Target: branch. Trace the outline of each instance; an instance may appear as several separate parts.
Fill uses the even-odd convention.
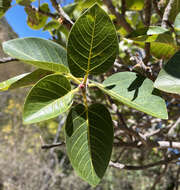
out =
[[[150,0],[145,0],[144,12],[145,14],[145,24],[148,28],[150,25],[151,17],[152,1]],[[150,43],[145,43],[145,57],[143,61],[145,64],[145,65],[149,62],[150,56],[151,55],[150,52]]]
[[[121,0],[121,10],[123,17],[125,15],[126,9],[126,0]]]
[[[2,64],[14,61],[18,61],[18,59],[10,57],[4,57],[6,58],[1,58],[0,60],[0,64]]]
[[[57,147],[62,146],[66,145],[65,144],[64,142],[60,142],[60,143],[46,144],[42,145],[41,148],[44,149],[48,149]]]
[[[50,12],[46,12],[38,8],[34,7],[30,5],[26,7],[26,8],[31,10],[35,12],[37,12],[45,16],[52,17],[50,18],[56,19],[57,17],[57,15]]]
[[[158,141],[154,147],[165,148],[169,148],[180,149],[180,142],[165,141]]]
[[[143,135],[147,138],[148,138],[152,136],[158,135],[166,132],[170,130],[169,129],[173,127],[173,125],[174,125],[176,124],[171,125],[173,124],[170,124],[164,128],[160,128],[156,130],[151,132],[147,132],[147,133]]]
[[[167,23],[168,22],[168,18],[169,18],[172,7],[175,0],[169,0],[169,2],[166,8],[165,9],[162,20],[162,22],[161,26],[165,28],[169,27],[168,26]]]
[[[164,159],[157,162],[145,165],[135,166],[127,165],[119,163],[115,163],[111,161],[110,160],[109,166],[112,167],[119,169],[132,170],[142,170],[150,168],[155,166],[162,165],[166,165],[172,161],[179,158],[180,156],[180,154],[176,154],[174,155],[173,155],[170,157]]]
[[[178,190],[179,185],[179,181],[180,169],[180,165],[177,171],[176,178],[176,183],[175,190]]]
[[[69,30],[70,30],[74,23],[73,23],[69,17],[64,11],[60,5],[61,4],[58,4],[56,0],[50,0],[53,6],[57,11],[59,15],[59,17],[61,24],[62,24]]]
[[[111,13],[116,16],[117,24],[119,26],[121,26],[129,33],[133,32],[133,29],[130,25],[125,19],[123,15],[119,13],[118,9],[113,5],[111,0],[103,0],[104,3],[108,8]]]
[[[153,0],[153,5],[156,12],[160,17],[162,20],[163,16],[163,15],[161,11],[158,7],[157,2],[157,0]]]
[[[150,26],[151,16],[151,12],[152,4],[151,0],[145,0],[144,10],[145,16],[145,20],[144,21],[146,26],[149,27]]]
[[[160,183],[161,178],[165,175],[166,171],[167,171],[168,165],[166,164],[163,170],[160,175],[157,175],[156,179],[153,185],[150,190],[155,190],[157,184]],[[164,166],[164,165],[163,164],[163,166]]]
[[[168,133],[169,136],[173,135],[175,129],[180,123],[180,117],[179,117],[172,127],[170,129]]]
[[[61,130],[64,124],[66,117],[63,117],[63,115],[60,115],[59,118],[59,123],[58,128],[56,134],[55,138],[54,136],[53,145],[57,144],[56,145],[60,143],[57,143],[59,136]],[[49,163],[49,167],[50,171],[54,172],[55,167],[57,162],[56,157],[56,155],[54,153],[54,149],[51,149],[49,153],[50,159]],[[43,184],[44,184],[41,189],[42,190],[49,190],[50,183],[51,177],[51,175],[49,171],[45,171],[44,176],[44,180]],[[49,146],[50,149],[50,145],[45,145],[48,146]]]
[[[139,141],[131,142],[125,142],[121,140],[119,142],[115,143],[114,144],[115,147],[119,147],[134,148],[150,148],[150,149],[154,148],[167,149],[167,148],[180,149],[180,142],[164,141],[157,141],[157,142],[147,139],[146,144],[142,144],[142,142],[141,141],[137,142]]]

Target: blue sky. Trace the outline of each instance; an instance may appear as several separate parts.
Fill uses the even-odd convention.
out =
[[[15,2],[15,0],[13,0],[12,5],[13,5],[11,9],[9,9],[5,16],[7,20],[16,33],[20,36],[18,37],[35,37],[50,38],[49,32],[47,32],[40,30],[32,30],[31,27],[30,29],[26,23],[27,17],[23,6],[17,5],[14,6]],[[41,0],[41,3],[47,2],[50,6],[50,9],[54,11],[54,10],[51,5],[50,0]],[[64,0],[65,4],[67,4],[73,2],[73,0]],[[38,2],[37,0],[32,4],[37,7]]]

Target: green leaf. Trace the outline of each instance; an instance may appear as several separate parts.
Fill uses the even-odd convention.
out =
[[[103,177],[111,157],[113,138],[113,126],[111,117],[108,111],[103,105],[99,104],[94,104],[90,106],[86,109],[81,103],[72,108],[68,115],[65,128],[66,144],[67,153],[73,167],[79,176],[93,186],[97,185]]]
[[[154,84],[155,87],[163,91],[171,93],[175,93],[180,94],[180,61],[180,51],[178,51],[163,67],[160,72]]]
[[[145,28],[141,28],[134,31],[129,35],[126,37],[134,41],[134,44],[142,48],[146,47],[145,46],[145,42],[149,42],[150,44],[150,51],[153,56],[159,59],[169,59],[179,48],[179,46],[177,46],[170,32],[169,31],[161,27],[150,27],[148,31],[147,27],[143,27]]]
[[[151,42],[150,45],[150,51],[152,55],[158,59],[168,59],[173,55],[179,50],[179,47],[174,44],[170,43],[156,42]],[[144,42],[136,41],[135,40],[134,44],[144,49],[145,46]],[[166,39],[165,37],[164,35],[164,39]]]
[[[23,6],[28,6],[29,5],[34,1],[36,0],[16,0],[16,3]]]
[[[161,26],[150,26],[147,32],[147,35],[162,34],[169,31],[168,29],[160,27]]]
[[[131,33],[127,35],[127,38],[129,38],[133,40],[138,40],[142,38],[143,40],[147,40],[145,39],[149,38],[149,34],[151,38],[151,34],[152,35],[156,37],[155,40],[158,36],[162,37],[160,36],[164,36],[159,34],[164,34],[164,33],[168,34],[169,37],[170,35],[169,30],[165,28],[158,26],[150,26],[149,28],[147,27],[142,27],[135,30]]]
[[[74,11],[78,4],[76,3],[71,3],[63,7],[63,9],[68,15],[72,15],[73,11]]]
[[[177,15],[180,11],[180,0],[174,0],[174,2],[171,9],[170,14],[168,18],[169,21],[173,23]]]
[[[92,6],[96,3],[100,4],[101,6],[102,2],[101,0],[90,0],[92,1],[88,0],[84,0],[76,1],[76,0],[74,1],[78,3],[78,8],[81,10],[86,9]]]
[[[98,83],[96,83],[97,87],[101,89],[104,92],[112,97],[118,101],[138,110],[146,113],[155,117],[166,119],[168,118],[166,106],[165,101],[159,96],[159,92],[153,88],[153,82],[147,78],[144,77],[136,73],[130,72],[121,72],[112,75],[104,81],[102,85]]]
[[[57,74],[52,74],[54,75],[49,75],[40,80],[31,90],[27,97],[24,105],[23,120],[25,124],[28,124],[50,119],[55,117],[62,113],[67,111],[70,107],[72,104],[72,99],[75,92],[75,90],[71,90],[70,82],[64,76]]]
[[[174,24],[174,28],[178,34],[179,36],[180,32],[180,12],[176,17]]]
[[[27,86],[35,84],[36,82],[42,78],[47,75],[52,74],[52,72],[40,69],[38,69],[32,72],[33,73],[28,73],[22,74],[18,76],[14,77],[0,83],[0,91],[5,91],[11,89],[19,88],[23,87],[27,87]]]
[[[52,20],[46,24],[43,29],[43,30],[47,30],[51,31],[55,29],[58,29],[60,27],[60,23],[56,20]]]
[[[126,5],[127,9],[135,11],[139,11],[143,9],[144,5],[144,0],[128,0],[127,2],[126,0]]]
[[[3,50],[9,55],[25,62],[33,65],[43,69],[58,72],[68,72],[69,70],[67,66],[67,61],[66,50],[61,46],[51,41],[39,38],[22,38],[20,39],[14,39],[3,43]]]
[[[41,14],[37,11],[35,11],[31,9],[28,8],[30,7],[25,7],[25,10],[28,15],[28,18],[27,23],[29,27],[35,30],[37,30],[41,29],[45,25],[48,18],[47,16]],[[39,9],[43,11],[43,12],[47,12],[51,11],[49,9],[49,7],[47,3],[43,3],[40,7]]]
[[[72,29],[69,35],[67,50],[68,62],[69,67],[72,74],[77,77],[82,77],[87,74],[100,74],[108,70],[113,64],[115,59],[118,52],[118,42],[115,28],[111,20],[104,10],[99,7],[100,6],[96,4],[89,9],[77,20]]]
[[[0,19],[3,15],[4,17],[5,12],[10,8],[12,0],[0,0]]]

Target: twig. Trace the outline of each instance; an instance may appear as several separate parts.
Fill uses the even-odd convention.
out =
[[[117,24],[119,26],[121,26],[129,33],[133,32],[133,29],[130,25],[125,19],[123,15],[118,12],[120,11],[116,10],[118,9],[113,6],[115,5],[113,5],[111,0],[103,0],[104,3],[108,8],[111,13],[116,16]]]
[[[163,16],[163,15],[161,11],[158,7],[157,3],[158,1],[157,0],[153,0],[153,6],[156,12],[160,17],[162,20]]]
[[[70,30],[74,23],[73,23],[69,17],[64,11],[60,5],[61,4],[58,4],[56,0],[51,0],[51,2],[53,6],[57,11],[59,15],[59,17],[61,24],[62,24],[69,30]]]
[[[115,163],[111,161],[110,160],[109,166],[112,167],[119,169],[132,170],[142,170],[157,166],[161,165],[165,165],[176,159],[178,159],[180,156],[180,154],[176,154],[174,155],[173,155],[170,157],[164,159],[157,162],[152,163],[150,164],[137,166],[127,165],[119,163]]]
[[[55,143],[56,145],[59,137],[59,135],[61,130],[64,124],[66,117],[63,117],[61,114],[59,117],[59,123],[57,131],[53,141],[53,146]],[[49,182],[50,183],[49,181],[51,180],[51,174],[47,171],[45,171],[44,179],[44,183],[42,184],[44,184],[41,189],[42,190],[49,190],[49,184],[50,186]],[[51,149],[49,153],[50,159],[49,166],[50,164],[50,169],[53,171],[56,165],[56,157],[54,153],[54,149]]]
[[[151,17],[152,1],[150,0],[145,0],[145,4],[144,9],[145,18],[144,21],[146,26],[149,27],[150,25]],[[148,63],[151,55],[150,52],[150,43],[145,43],[145,57],[143,61],[145,65]]]
[[[18,61],[18,59],[10,57],[4,57],[6,58],[1,58],[0,60],[0,64],[2,64],[14,61]]]
[[[60,142],[60,143],[49,144],[45,144],[40,147],[43,149],[48,149],[57,147],[65,145],[65,143],[64,142]]]
[[[179,179],[180,171],[180,167],[179,165],[176,176],[176,181],[175,190],[178,190],[179,184]]]
[[[147,141],[146,143],[146,139],[142,134],[135,131],[127,126],[125,121],[124,120],[123,116],[122,115],[119,111],[117,106],[114,104],[112,99],[108,96],[107,97],[111,104],[113,109],[116,113],[122,124],[121,127],[121,129],[125,131],[129,134],[136,137],[137,138],[142,141],[142,143],[146,145]]]
[[[175,128],[180,124],[180,117],[179,117],[172,127],[170,129],[168,133],[168,136],[171,136],[174,132]]]
[[[158,7],[157,0],[153,0],[153,6],[156,12],[159,16],[162,20],[163,19],[163,15],[161,11]],[[169,20],[164,20],[164,23],[165,21],[167,25],[171,28],[173,32],[175,32],[174,29],[173,25],[171,24]]]
[[[121,12],[124,17],[126,10],[126,0],[121,0]]]
[[[154,131],[151,132],[147,132],[146,134],[143,135],[146,136],[148,138],[152,136],[161,134],[162,133],[166,132],[171,128],[173,128],[171,127],[175,124],[171,125],[173,124],[169,124],[169,125],[163,128],[160,128]]]
[[[175,0],[169,0],[169,2],[165,9],[162,20],[161,26],[165,28],[169,27],[168,26],[167,23],[171,10],[173,6],[173,4]]]
[[[148,28],[150,26],[151,16],[152,1],[153,0],[145,0],[144,11],[145,17],[144,22],[145,20],[145,24]]]
[[[119,147],[134,148],[144,148],[144,147],[152,149],[153,148],[168,149],[166,148],[180,149],[180,142],[168,141],[154,141],[147,139],[144,143],[143,145],[142,143],[138,141],[132,142],[125,142],[121,140],[119,142],[115,143],[114,144],[115,147]]]
[[[160,175],[157,175],[157,176],[153,185],[150,190],[155,190],[156,185],[160,182],[161,179],[165,174],[167,170],[168,166],[168,164],[164,165],[166,166],[163,165],[162,168],[164,166],[164,168]]]

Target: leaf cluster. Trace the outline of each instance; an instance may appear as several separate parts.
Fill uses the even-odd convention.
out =
[[[165,100],[162,98],[160,90],[164,92],[180,94],[180,83],[179,46],[174,37],[178,33],[180,26],[179,19],[179,15],[174,16],[174,32],[169,29],[158,26],[145,26],[136,19],[130,24],[137,28],[127,35],[121,26],[116,25],[115,19],[113,15],[108,15],[106,11],[102,8],[102,2],[96,3],[98,1],[76,1],[72,4],[63,8],[66,13],[73,19],[76,20],[69,33],[64,25],[55,20],[53,20],[47,23],[49,9],[47,4],[43,4],[39,7],[39,11],[35,10],[30,7],[31,1],[18,1],[16,2],[24,6],[28,16],[28,24],[31,28],[48,30],[54,37],[55,42],[38,38],[25,38],[13,40],[3,43],[3,48],[5,52],[12,57],[37,67],[35,71],[17,76],[1,83],[0,84],[0,91],[24,87],[33,86],[26,98],[23,113],[23,120],[24,124],[29,124],[39,122],[53,118],[65,112],[69,111],[66,121],[65,129],[66,147],[69,158],[73,167],[79,176],[93,186],[97,185],[103,177],[110,160],[113,146],[114,138],[113,115],[103,103],[107,101],[125,104],[129,107],[154,117],[162,119],[168,119],[167,106]],[[126,64],[131,64],[130,56],[122,55],[122,45],[130,39],[133,45],[144,49],[150,43],[149,50],[153,60],[164,59],[166,61],[159,74],[155,79],[150,77],[145,64],[139,55],[134,58],[141,70],[137,72],[124,71],[112,73],[101,82],[94,80],[110,71],[118,59],[128,60]],[[89,91],[91,92],[97,88],[106,98],[102,103],[89,101]],[[130,11],[139,11],[143,9],[144,1],[128,1],[126,8]],[[75,101],[77,96],[81,96],[80,103]],[[83,10],[83,14],[79,15],[77,10]],[[52,16],[56,18],[56,13]],[[134,18],[138,18],[136,14]]]

